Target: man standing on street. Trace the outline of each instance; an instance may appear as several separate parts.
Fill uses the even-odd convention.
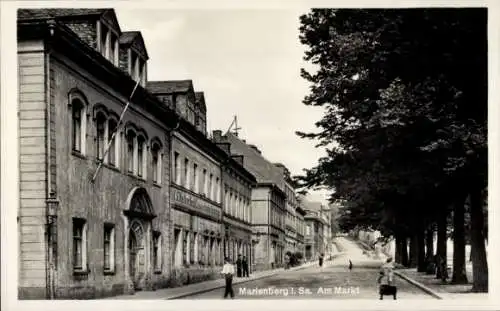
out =
[[[243,272],[243,277],[249,277],[249,271],[248,262],[246,256],[243,256],[242,264]]]
[[[225,287],[224,298],[226,298],[228,294],[231,296],[231,299],[234,299],[234,292],[232,287],[232,283],[234,272],[234,268],[233,264],[230,263],[229,258],[225,257],[225,263],[223,267],[223,269],[221,273],[224,275],[225,279]]]
[[[236,262],[237,270],[237,277],[241,277],[242,275],[242,264],[241,253],[240,255],[239,253],[238,258]]]

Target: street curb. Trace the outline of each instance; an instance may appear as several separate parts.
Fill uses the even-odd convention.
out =
[[[426,293],[432,296],[437,299],[441,300],[444,298],[441,296],[433,290],[419,282],[415,280],[396,270],[394,270],[394,274],[398,276],[409,283],[417,287]],[[358,239],[357,240],[358,242],[370,248],[370,249],[374,249],[368,245],[369,244],[365,242]],[[388,255],[383,252],[386,256]]]
[[[218,286],[201,289],[194,290],[189,292],[182,293],[177,295],[173,295],[163,299],[166,300],[170,300],[182,298],[208,292],[218,289],[224,288],[226,286],[224,285],[216,285]],[[257,277],[250,279],[244,279],[233,282],[233,285],[235,285],[253,281],[271,277],[277,274],[281,271],[281,269],[277,270],[276,270],[272,273],[258,277]],[[291,268],[287,270],[282,270],[284,271],[293,271],[305,269],[314,265],[315,264],[311,264],[309,265],[304,265],[297,267]]]
[[[428,287],[417,281],[411,278],[400,272],[396,271],[394,271],[394,274],[398,276],[411,284],[417,287],[423,291],[437,299],[442,300],[443,300],[443,297]]]

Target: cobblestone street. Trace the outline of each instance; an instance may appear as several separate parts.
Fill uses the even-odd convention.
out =
[[[379,268],[382,263],[381,259],[374,259],[367,257],[357,245],[349,240],[341,238],[337,240],[347,251],[322,268],[316,266],[294,271],[285,271],[270,277],[239,284],[234,286],[235,299],[289,299],[293,297],[301,299],[378,299],[378,287],[376,282]],[[435,299],[403,279],[397,278],[398,294],[398,299]],[[223,296],[224,288],[213,290],[193,296],[188,296],[183,299],[219,299]],[[349,258],[353,263],[353,270],[349,272],[348,267]],[[393,299],[387,296],[383,299]]]

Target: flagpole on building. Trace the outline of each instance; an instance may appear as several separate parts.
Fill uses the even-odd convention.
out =
[[[99,163],[97,168],[91,180],[93,184],[95,180],[107,154],[112,143],[115,137],[119,130],[125,114],[131,102],[133,96],[141,80],[141,76],[139,75],[138,79],[132,92],[121,114],[114,132],[113,133],[111,137],[107,143],[102,159]]]

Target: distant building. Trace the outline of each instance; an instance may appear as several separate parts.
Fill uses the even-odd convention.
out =
[[[285,228],[286,236],[285,234],[286,244],[286,251],[289,251],[293,253],[298,251],[303,248],[304,240],[303,234],[299,233],[300,227],[300,222],[303,222],[303,218],[300,217],[298,209],[298,201],[293,184],[289,170],[281,163],[274,164],[279,168],[283,170],[283,174],[285,179],[286,209],[287,211],[285,224]]]
[[[302,207],[299,201],[297,196],[297,201],[296,217],[297,221],[297,237],[298,243],[296,251],[301,253],[303,257],[304,259],[305,257],[305,235],[306,227],[305,218],[306,212]]]
[[[283,170],[278,167],[263,157],[260,151],[256,146],[248,144],[230,132],[223,136],[221,131],[213,131],[212,139],[218,143],[229,143],[232,154],[243,156],[245,160],[243,164],[245,168],[256,177],[257,183],[256,187],[252,190],[252,227],[253,231],[252,248],[254,270],[260,270],[283,266],[286,245],[285,222],[285,218],[287,214],[286,203],[285,183],[284,179]]]
[[[238,255],[245,256],[250,269],[254,261],[254,255],[252,249],[252,226],[251,222],[252,216],[252,190],[256,185],[256,178],[244,168],[244,157],[231,154],[230,145],[227,143],[219,143],[219,147],[224,150],[231,157],[233,161],[228,161],[222,165],[223,187],[223,224],[225,228],[226,241],[225,248],[225,256],[229,258],[232,262],[236,262]]]
[[[301,197],[300,201],[305,213],[304,219],[306,228],[304,241],[305,245],[305,256],[306,260],[316,260],[320,254],[327,255],[326,241],[325,236],[325,229],[328,225],[326,220],[322,211],[323,205],[319,202],[314,202],[308,201],[305,197]]]

